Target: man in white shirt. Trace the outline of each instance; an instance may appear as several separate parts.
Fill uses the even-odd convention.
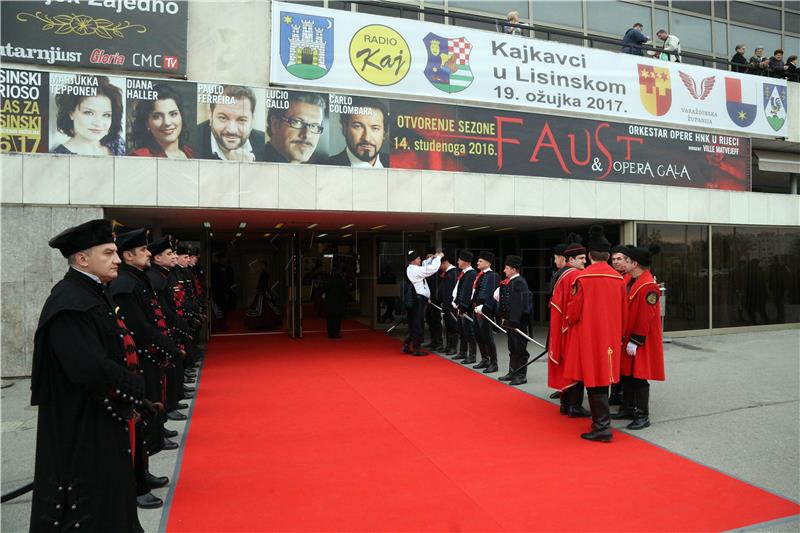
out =
[[[672,62],[681,62],[681,47],[679,38],[677,36],[669,34],[666,30],[662,29],[657,32],[657,37],[664,42],[663,43],[662,52],[659,57],[660,59]]]
[[[440,250],[434,255],[422,262],[421,253],[412,249],[408,254],[408,265],[406,271],[406,278],[413,288],[414,294],[410,294],[410,300],[407,304],[408,314],[409,336],[404,340],[403,352],[418,356],[428,355],[421,348],[423,337],[423,324],[426,308],[430,298],[430,290],[427,284],[426,278],[436,273],[439,269],[443,254]],[[413,353],[409,345],[413,343]]]

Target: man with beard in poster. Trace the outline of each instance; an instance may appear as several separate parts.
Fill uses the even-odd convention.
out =
[[[146,400],[144,379],[139,372],[136,348],[131,335],[110,297],[106,284],[117,277],[119,262],[110,220],[93,220],[64,231],[49,241],[49,247],[58,249],[67,260],[69,268],[63,279],[55,285],[42,310],[35,335],[31,385],[31,404],[38,407],[35,467],[30,525],[30,532],[73,530],[106,531],[137,533],[143,531],[137,516],[133,461],[136,423],[143,408],[153,409]]]
[[[267,132],[269,136],[269,140],[265,148],[266,161],[298,164],[311,162],[313,156],[324,128],[326,105],[325,99],[318,93],[297,93],[291,92],[288,97],[288,109],[269,108],[267,119]]]
[[[571,283],[570,298],[564,318],[570,339],[566,346],[567,352],[563,375],[568,379],[586,384],[592,420],[591,431],[580,435],[586,440],[609,443],[613,437],[611,428],[608,391],[609,385],[619,381],[620,350],[627,309],[625,286],[621,275],[612,269],[607,263],[611,247],[601,226],[595,225],[590,228],[590,235],[587,248],[591,264],[575,277]]]
[[[210,119],[199,125],[196,137],[199,147],[196,157],[200,158],[250,162],[255,161],[265,161],[265,132],[253,129],[253,121],[257,103],[255,95],[250,88],[236,85],[224,85],[222,95],[230,102],[226,103],[210,102]]]
[[[380,152],[388,133],[389,115],[387,106],[380,100],[372,98],[353,97],[352,106],[360,111],[369,111],[366,113],[340,114],[340,120],[342,132],[346,142],[346,148],[341,152],[329,158],[327,163],[331,165],[348,166],[363,168],[386,168],[388,163]]]

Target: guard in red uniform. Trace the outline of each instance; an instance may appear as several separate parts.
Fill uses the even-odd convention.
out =
[[[650,270],[653,255],[657,254],[661,249],[657,244],[646,247],[629,247],[627,254],[630,259],[632,277],[627,286],[628,309],[623,341],[623,350],[620,369],[624,390],[623,394],[624,402],[618,413],[613,414],[612,419],[633,419],[627,428],[634,430],[643,429],[650,426],[649,415],[649,380],[663,381],[665,379],[663,346],[659,304],[660,290]]]
[[[575,277],[584,269],[586,261],[586,249],[582,244],[582,239],[579,235],[572,233],[567,237],[567,243],[562,252],[567,262],[556,274],[550,305],[550,327],[548,339],[548,387],[561,391],[560,398],[560,413],[572,417],[589,417],[589,412],[583,408],[584,389],[583,384],[564,376],[566,346],[570,339],[564,318],[564,314],[569,303],[571,292],[571,284]]]
[[[628,246],[620,244],[611,248],[611,264],[612,268],[622,275],[626,286],[631,277],[629,273],[630,265],[630,259],[627,254],[628,252]],[[609,406],[622,405],[622,383],[612,384],[609,399]],[[612,414],[612,419],[615,417]]]
[[[580,436],[586,440],[610,442],[612,438],[608,391],[609,385],[619,381],[620,350],[626,311],[625,287],[621,275],[607,264],[610,254],[610,244],[605,237],[602,227],[594,225],[590,230],[588,249],[591,265],[575,276],[571,286],[571,294],[564,318],[570,338],[568,342],[564,372],[566,378],[583,382],[587,388],[592,420],[591,431]]]

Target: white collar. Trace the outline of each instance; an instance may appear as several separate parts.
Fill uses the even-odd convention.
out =
[[[95,275],[85,271],[83,271],[73,266],[71,268],[76,271],[90,278],[99,284],[103,284],[102,283],[99,277]]]
[[[350,162],[350,167],[363,168],[384,168],[381,161],[379,152],[376,158],[376,160],[374,165],[364,161],[355,156],[350,150],[349,147],[346,147],[346,154]]]
[[[219,145],[216,138],[212,132],[210,132],[211,145],[211,151],[222,160],[228,160],[224,152]],[[253,151],[249,138],[248,138],[246,142],[242,148],[251,154]]]

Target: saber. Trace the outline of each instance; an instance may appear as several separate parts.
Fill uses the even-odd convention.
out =
[[[387,334],[388,334],[404,322],[405,322],[406,318],[403,318],[384,332]]]
[[[540,343],[517,328],[513,328],[513,330],[529,341],[546,350],[545,346]],[[508,334],[507,330],[499,325],[486,315],[482,314],[483,318],[489,321],[493,325],[497,328],[504,333]]]
[[[437,305],[431,301],[428,301],[428,304],[434,307],[440,311],[441,312],[443,312],[443,308]]]
[[[530,361],[524,365],[512,371],[511,370],[511,374],[514,374],[527,367],[539,359],[546,354],[547,354],[547,349],[546,349]]]

